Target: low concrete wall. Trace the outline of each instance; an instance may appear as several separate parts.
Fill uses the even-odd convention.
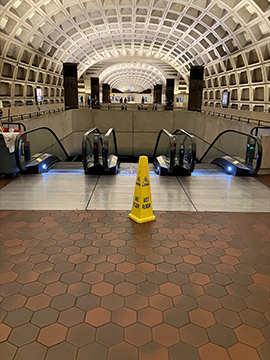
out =
[[[197,156],[200,157],[206,149],[219,133],[225,130],[235,130],[249,134],[254,125],[195,112],[183,110],[179,111],[150,112],[136,111],[124,111],[118,110],[110,111],[94,110],[86,108],[75,109],[50,115],[43,116],[36,119],[31,119],[23,121],[28,130],[40,126],[48,126],[54,130],[70,154],[77,153],[81,153],[81,145],[82,137],[85,132],[93,127],[97,127],[101,132],[105,132],[111,127],[115,128],[119,154],[122,155],[136,156],[143,155],[152,156],[159,131],[164,128],[172,132],[178,128],[182,128],[196,137],[197,145]],[[269,154],[270,144],[265,141],[264,150],[264,154]],[[264,158],[262,164],[268,164],[268,158]]]
[[[181,128],[185,130],[191,134],[195,136],[196,140],[197,148],[197,157],[200,158],[203,154],[207,148],[213,141],[217,135],[226,130],[234,130],[245,133],[249,133],[254,126],[252,125],[236,121],[207,115],[205,114],[189,111],[183,111],[179,112],[174,112],[174,129]]]

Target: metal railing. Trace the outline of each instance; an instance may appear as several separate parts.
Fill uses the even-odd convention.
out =
[[[11,124],[8,122],[2,122],[2,124],[5,128],[7,125],[8,130],[9,129],[11,125],[13,129],[15,125],[16,126],[18,130],[22,131],[26,131],[26,126],[23,124],[19,122],[12,122],[12,124]]]
[[[267,124],[270,128],[270,121],[261,119],[255,119],[251,117],[214,111],[197,108],[193,108],[168,106],[160,103],[138,104],[122,104],[102,103],[98,106],[100,110],[136,110],[140,111],[144,110],[157,111],[163,111],[167,110],[176,111],[196,111],[208,115],[216,116],[221,118],[243,122],[249,124],[257,124],[257,126],[261,126],[263,124]],[[25,120],[23,119],[38,117],[44,115],[48,115],[67,110],[72,109],[71,107],[60,107],[62,108],[46,109],[27,113],[10,115],[10,109],[8,109],[8,115],[3,117],[2,116],[2,121],[12,122],[16,119]],[[77,108],[87,108],[91,109],[92,108],[86,105],[84,105]],[[94,106],[92,109],[96,110]]]
[[[23,120],[27,118],[31,118],[38,117],[44,115],[53,114],[62,111],[66,110],[65,106],[60,108],[39,110],[38,111],[20,114],[16,114],[10,115],[10,107],[8,110],[8,115],[3,117],[2,116],[2,120],[7,120],[8,124],[9,122],[13,123],[13,120],[17,118],[18,118],[21,120]]]
[[[244,122],[248,124],[252,122],[257,122],[258,124],[259,127],[261,123],[266,123],[270,125],[270,121],[265,120],[255,119],[251,117],[248,117],[239,115],[224,113],[222,113],[214,111],[202,109],[201,110],[197,109],[193,109],[191,110],[198,111],[207,115],[212,115],[214,116],[226,118],[232,120],[240,121]]]

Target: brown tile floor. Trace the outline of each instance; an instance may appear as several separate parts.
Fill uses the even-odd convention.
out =
[[[0,216],[1,221],[0,240],[1,247],[0,332],[0,360],[183,360],[269,360],[270,322],[270,268],[270,242],[269,213],[203,213],[155,212],[156,222],[139,225],[129,220],[127,211],[1,211]]]
[[[270,188],[270,175],[268,174],[266,175],[259,175],[255,177],[258,181]]]
[[[0,178],[0,189],[4,188],[5,186],[9,184],[9,183],[15,179],[15,177],[11,177],[13,178]]]

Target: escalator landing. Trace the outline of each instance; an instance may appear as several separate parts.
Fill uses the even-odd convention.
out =
[[[137,173],[138,167],[138,163],[133,163],[121,162],[119,170],[118,176],[120,175],[124,176],[125,175],[136,175]],[[154,165],[151,163],[149,163],[149,174],[152,175],[156,174]]]
[[[195,168],[191,176],[204,176],[204,177],[208,176],[212,176],[216,177],[221,176],[221,177],[228,176],[233,176],[226,172],[220,167],[218,165],[212,164],[206,164],[196,163]]]
[[[120,175],[85,175],[83,170],[79,170],[81,163],[72,163],[65,162],[56,164],[48,173],[38,174],[23,174],[0,190],[0,210],[108,210],[131,210],[138,164],[120,163]],[[197,168],[191,176],[174,176],[168,177],[155,174],[153,164],[149,164],[153,211],[210,211],[261,212],[270,212],[269,201],[270,189],[252,177],[235,177],[222,172],[218,166],[198,164]]]
[[[84,173],[83,165],[81,161],[79,162],[75,162],[62,161],[54,163],[47,171],[48,174],[67,173],[76,173],[80,172]]]

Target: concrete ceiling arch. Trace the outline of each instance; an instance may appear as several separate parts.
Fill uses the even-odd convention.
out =
[[[63,62],[78,62],[78,73],[79,77],[101,62],[106,68],[110,62],[136,60],[153,62],[160,65],[165,64],[182,76],[187,84],[191,65],[215,66],[236,55],[255,49],[260,62],[268,61],[270,56],[264,54],[269,53],[270,19],[270,0],[1,0],[0,6],[1,56],[0,73],[5,76],[7,71],[10,80],[18,80],[16,66],[20,64],[26,68],[26,79],[32,68],[61,75]],[[247,66],[253,65],[244,54],[243,59]],[[4,62],[9,64],[4,67]]]
[[[100,74],[99,79],[101,83],[106,83],[110,84],[111,88],[117,88],[121,91],[128,91],[129,87],[132,86],[136,89],[141,89],[135,91],[141,91],[153,88],[155,84],[166,84],[166,78],[158,68],[150,64],[137,62],[127,62],[123,63],[119,63],[112,65],[108,67]]]

